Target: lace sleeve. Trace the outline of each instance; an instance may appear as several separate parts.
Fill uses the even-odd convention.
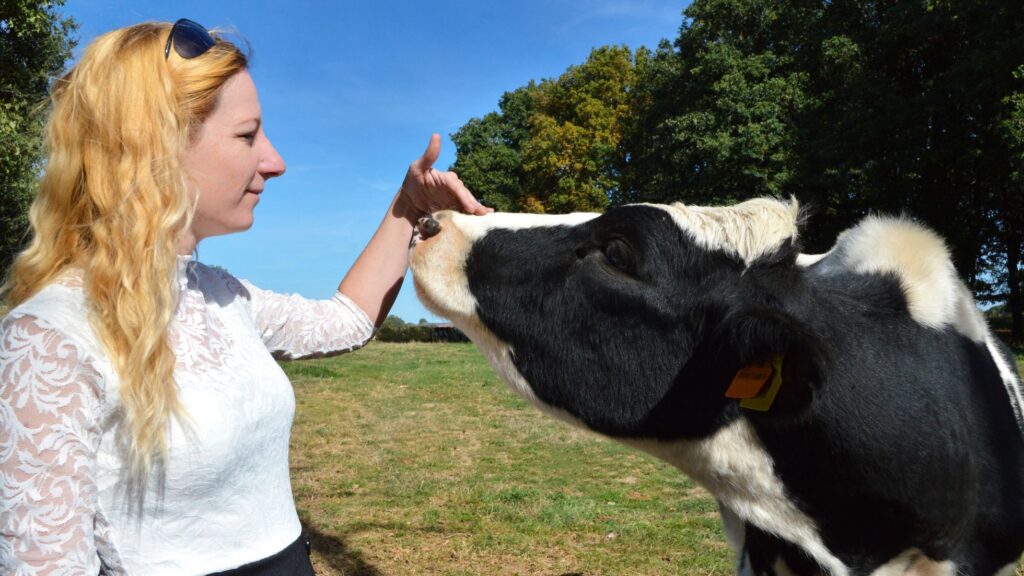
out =
[[[319,357],[343,353],[362,347],[373,335],[374,326],[363,310],[350,299],[340,292],[325,300],[311,300],[295,294],[287,295],[260,289],[245,281],[241,281],[250,295],[253,318],[266,346],[277,359],[291,359]]]
[[[100,566],[93,530],[96,496],[93,474],[96,450],[100,435],[97,419],[99,412],[101,377],[88,360],[86,352],[59,331],[34,316],[7,317],[0,326],[0,573],[17,575],[98,574]]]

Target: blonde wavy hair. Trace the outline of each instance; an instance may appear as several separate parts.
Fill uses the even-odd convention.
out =
[[[145,479],[158,463],[166,461],[168,450],[168,427],[172,417],[185,417],[174,380],[175,356],[169,342],[168,328],[177,306],[177,249],[180,235],[191,226],[195,198],[182,167],[182,155],[200,126],[216,107],[220,88],[233,75],[248,68],[248,57],[234,44],[219,37],[210,51],[191,59],[181,59],[173,49],[165,60],[164,48],[172,25],[166,23],[145,23],[109,32],[91,43],[76,65],[53,85],[47,132],[48,159],[36,198],[29,212],[33,239],[17,257],[1,290],[11,308],[28,299],[69,267],[81,268],[84,290],[91,305],[90,320],[120,377],[120,396],[127,425],[132,477]]]

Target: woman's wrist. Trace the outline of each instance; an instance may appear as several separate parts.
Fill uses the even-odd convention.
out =
[[[406,196],[402,189],[400,188],[392,204],[391,213],[394,217],[406,220],[411,226],[415,227],[420,219],[424,214],[420,213],[412,204]]]

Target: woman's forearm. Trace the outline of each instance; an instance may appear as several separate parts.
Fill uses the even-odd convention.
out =
[[[394,199],[378,229],[339,285],[339,290],[355,302],[378,327],[382,324],[392,306],[404,280],[408,264],[408,250],[415,223],[415,214],[404,195],[400,192]]]

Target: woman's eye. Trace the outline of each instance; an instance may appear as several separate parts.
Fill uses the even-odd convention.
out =
[[[245,140],[250,144],[254,142],[256,134],[255,132],[251,132],[253,133],[248,133],[240,135],[239,136],[239,137],[244,139]]]

